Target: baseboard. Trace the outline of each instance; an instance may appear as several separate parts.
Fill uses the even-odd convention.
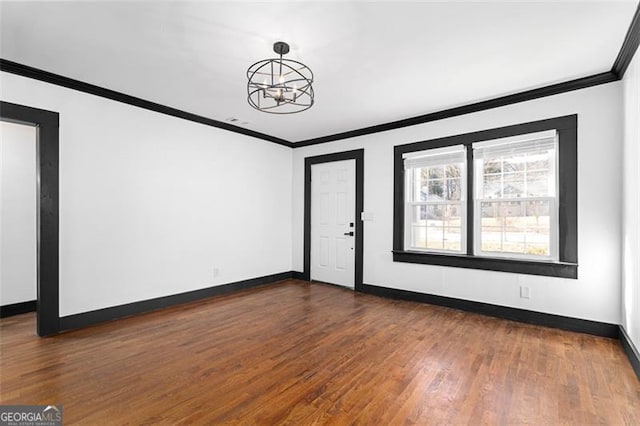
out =
[[[621,344],[639,380],[640,378],[640,353],[633,343],[626,331],[621,324],[619,327],[619,336]]]
[[[31,312],[35,312],[37,309],[37,300],[32,300],[28,301],[11,304],[0,306],[0,318],[4,318],[12,316],[26,313]]]
[[[121,318],[207,298],[215,296],[239,291],[292,278],[292,271],[270,275],[192,291],[178,294],[131,303],[63,317],[59,319],[60,331],[67,331]]]
[[[308,280],[304,273],[303,272],[293,271],[292,272],[292,278],[300,280]]]
[[[361,292],[383,297],[412,301],[447,307],[509,320],[544,326],[605,337],[614,338],[619,338],[619,325],[606,323],[520,309],[448,297],[377,286],[366,284],[362,284]]]

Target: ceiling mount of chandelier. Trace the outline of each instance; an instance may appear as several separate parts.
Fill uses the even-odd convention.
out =
[[[288,43],[280,41],[273,44],[274,51],[280,58],[265,59],[257,62],[250,66],[247,71],[248,85],[247,83],[248,102],[254,108],[264,112],[278,114],[288,114],[300,112],[308,109],[314,104],[314,93],[312,85],[314,77],[312,71],[304,64],[300,62],[283,58],[290,50]]]

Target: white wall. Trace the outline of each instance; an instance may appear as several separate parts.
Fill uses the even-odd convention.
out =
[[[0,122],[0,306],[28,301],[36,300],[37,274],[37,218],[36,214],[37,204],[36,143],[36,127],[4,122]]]
[[[623,249],[622,264],[622,324],[637,348],[640,348],[640,192],[640,175],[639,171],[640,159],[640,52],[636,54],[625,74],[623,81],[624,103],[624,128],[623,205],[622,245]]]
[[[293,270],[303,271],[303,205],[304,157],[361,148],[365,149],[365,178],[364,209],[374,214],[374,220],[364,222],[364,283],[440,295],[617,324],[620,320],[620,239],[622,119],[621,83],[617,82],[591,88],[401,129],[308,147],[295,149],[293,163]],[[393,146],[397,145],[576,113],[578,117],[579,209],[579,279],[575,280],[437,266],[392,262],[393,212]],[[519,285],[528,285],[531,290],[531,299],[519,299]]]
[[[264,141],[168,116],[64,88],[1,72],[2,100],[60,112],[60,312],[63,316],[291,270],[291,149]],[[219,275],[214,277],[214,268],[219,268]]]

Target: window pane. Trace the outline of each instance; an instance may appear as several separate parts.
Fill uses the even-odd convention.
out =
[[[405,248],[446,252],[460,252],[464,247],[467,235],[463,235],[464,223],[463,213],[464,209],[466,181],[466,150],[463,145],[421,151],[404,157],[406,184],[405,210],[407,214],[405,226]]]
[[[444,249],[443,244],[444,240],[443,235],[443,228],[436,226],[431,226],[426,228],[426,247],[424,248],[431,249]]]
[[[549,196],[553,196],[553,188],[552,177],[549,171],[531,171],[533,172],[528,172],[526,177],[527,181],[527,196],[536,197]]]
[[[428,207],[430,206],[424,205],[411,206],[412,212],[412,225],[426,226],[427,222],[426,223],[428,212]]]
[[[448,250],[453,250],[460,251],[462,248],[462,210],[460,204],[449,204],[445,206],[445,223],[444,248]]]
[[[502,177],[499,173],[498,175],[486,175],[484,178],[483,193],[484,191],[484,198],[502,198]]]
[[[457,164],[451,164],[453,165],[449,165],[445,166],[446,178],[460,178],[462,175],[462,169],[461,165]]]
[[[438,166],[434,167],[425,168],[422,170],[428,170],[427,175],[429,179],[440,179],[444,178],[444,168],[441,166]]]
[[[484,162],[483,173],[486,174],[498,174],[502,173],[502,167],[500,158],[485,158]]]
[[[420,249],[428,249],[443,250],[443,228],[436,226],[412,226],[412,247]]]
[[[551,238],[550,213],[552,205],[550,201],[543,200],[537,201],[527,201],[525,204],[526,212],[527,242],[528,250],[527,252],[531,254],[550,255],[550,247],[549,243]]]
[[[522,196],[524,193],[524,173],[520,172],[504,174],[503,191],[503,197],[508,198],[512,198]]]
[[[460,200],[462,196],[462,183],[461,178],[449,178],[445,180],[444,191],[443,195],[445,200]]]
[[[435,201],[444,199],[444,179],[429,179],[427,185],[427,200],[433,200]]]
[[[524,155],[515,155],[513,156],[503,157],[503,172],[506,173],[513,172],[524,171],[525,168],[526,158]]]
[[[550,158],[550,153],[545,153],[543,154],[531,154],[527,156],[527,170],[531,171],[542,170],[549,170]]]
[[[450,204],[433,204],[429,205],[413,206],[411,220],[412,224],[411,233],[411,243],[413,248],[437,250],[451,250],[460,251],[462,247],[462,206],[458,203]]]
[[[419,185],[413,190],[415,191],[413,200],[418,201],[436,201],[461,200],[463,191],[462,185],[461,168],[457,164],[456,166],[446,166],[428,167],[420,168],[417,174],[419,181]]]
[[[538,201],[494,202],[481,202],[481,210],[480,249],[484,252],[509,253],[524,255],[534,255],[549,256],[551,251],[550,213],[552,202],[548,200],[536,200]]]
[[[554,163],[555,150],[541,151],[534,151],[514,154],[489,156],[482,157],[482,170],[480,186],[478,188],[482,190],[480,194],[483,199],[507,198],[540,197],[555,196],[555,173],[550,168]]]

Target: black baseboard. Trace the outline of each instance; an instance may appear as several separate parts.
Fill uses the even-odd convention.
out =
[[[612,338],[619,338],[619,325],[611,324],[532,311],[454,298],[410,291],[376,286],[367,284],[363,284],[361,292],[378,296],[424,303],[452,308],[499,318],[571,331]]]
[[[640,378],[640,353],[631,340],[624,327],[621,324],[619,327],[619,338],[622,346],[639,380]]]
[[[129,316],[143,313],[198,300],[239,291],[292,278],[292,271],[280,273],[236,282],[163,297],[156,298],[77,314],[63,317],[59,319],[60,331],[65,331],[84,327]]]
[[[4,318],[25,313],[31,312],[35,312],[37,309],[37,304],[36,300],[33,300],[6,305],[0,306],[0,318]]]
[[[303,272],[296,271],[292,271],[292,278],[295,279],[308,281],[308,278]]]

